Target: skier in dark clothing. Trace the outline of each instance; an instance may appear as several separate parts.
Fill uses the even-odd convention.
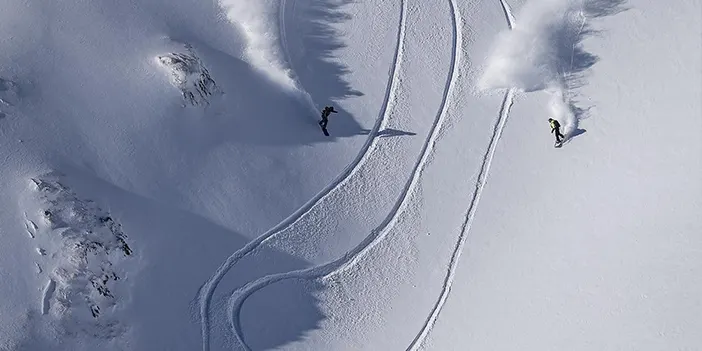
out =
[[[326,106],[322,111],[321,117],[321,121],[318,122],[323,129],[326,129],[327,124],[330,113],[336,113],[339,111],[334,110],[333,106]]]
[[[560,124],[557,120],[550,118],[548,120],[551,127],[551,133],[555,133],[556,141],[556,143],[561,143],[564,138],[564,136],[560,131]]]

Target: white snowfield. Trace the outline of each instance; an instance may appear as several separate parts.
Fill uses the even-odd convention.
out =
[[[259,0],[27,1],[7,0],[0,17],[0,350],[702,350],[702,84],[702,3],[697,0]],[[557,118],[567,139],[556,149],[547,119]],[[322,107],[333,104],[326,138],[317,124]]]

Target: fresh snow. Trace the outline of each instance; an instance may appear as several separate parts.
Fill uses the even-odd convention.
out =
[[[258,0],[102,2],[28,2],[8,0],[0,17],[0,122],[0,350],[696,350],[702,345],[702,146],[702,6],[699,1],[613,0],[364,0]],[[568,139],[557,149],[546,119],[558,118]],[[317,124],[321,108],[334,104],[327,138]]]

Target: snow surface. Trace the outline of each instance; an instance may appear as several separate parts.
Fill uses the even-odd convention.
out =
[[[434,0],[275,0],[96,2],[31,2],[7,0],[0,15],[0,235],[0,350],[565,350],[697,350],[702,344],[702,147],[702,4],[695,0]],[[553,148],[547,118],[558,118],[568,139],[561,148]],[[332,104],[340,112],[330,117],[328,138],[316,124],[321,107]]]

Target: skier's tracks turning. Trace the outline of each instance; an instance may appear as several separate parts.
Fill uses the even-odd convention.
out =
[[[429,157],[432,153],[448,109],[448,102],[453,90],[457,76],[457,66],[461,59],[462,34],[459,20],[460,16],[454,0],[449,0],[452,16],[453,37],[451,61],[449,75],[439,111],[432,125],[419,157],[412,170],[411,175],[404,187],[400,196],[390,212],[379,226],[375,229],[358,245],[338,259],[320,266],[282,273],[268,275],[249,283],[234,292],[230,298],[229,307],[230,323],[239,343],[244,349],[250,350],[244,339],[240,323],[240,314],[243,303],[253,293],[273,283],[289,279],[314,279],[332,274],[352,266],[372,248],[382,240],[395,224],[399,214],[406,208],[409,196],[417,184]],[[402,5],[404,13],[405,5],[404,0]]]
[[[307,213],[319,202],[351,176],[366,159],[370,148],[376,139],[377,133],[385,123],[390,110],[390,106],[394,102],[398,81],[399,68],[402,62],[406,29],[406,0],[401,0],[401,7],[395,53],[391,67],[391,75],[388,83],[384,100],[378,117],[358,155],[333,181],[297,210],[278,224],[231,255],[227,259],[203,285],[198,293],[203,350],[208,351],[210,347],[210,326],[209,309],[214,292],[218,284],[230,269],[240,260],[252,252],[267,240],[295,222]],[[287,0],[281,0],[279,20],[282,43],[287,59],[290,60],[286,39],[287,37],[284,18]]]
[[[438,299],[432,309],[431,313],[427,319],[419,332],[409,346],[407,350],[417,350],[422,344],[433,327],[447,299],[451,289],[460,257],[463,251],[466,240],[485,184],[494,155],[496,147],[508,118],[511,107],[514,101],[515,88],[511,88],[506,93],[502,102],[498,118],[494,127],[492,136],[482,162],[474,192],[463,223],[459,237],[451,257],[449,267]],[[504,12],[510,30],[514,28],[515,21],[511,9],[505,0],[499,0]]]

